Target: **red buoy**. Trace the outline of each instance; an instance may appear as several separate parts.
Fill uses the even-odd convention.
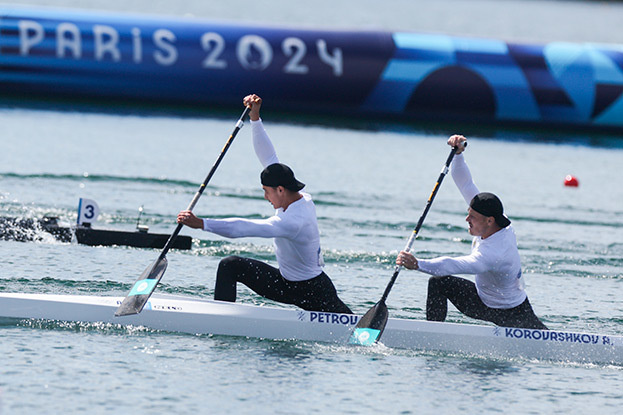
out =
[[[570,187],[577,187],[579,186],[579,182],[577,178],[575,176],[571,175],[566,175],[564,182],[564,185]]]

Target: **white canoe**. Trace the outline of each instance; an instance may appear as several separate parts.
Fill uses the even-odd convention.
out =
[[[346,345],[352,331],[360,316],[241,304],[165,295],[154,295],[140,314],[122,317],[114,317],[115,311],[124,297],[6,293],[0,293],[0,319],[37,319],[79,322],[100,322],[132,326],[142,326],[158,330],[196,334],[228,335],[272,339],[289,339],[327,342]],[[418,320],[390,318],[380,341],[388,347],[502,358],[521,358],[570,362],[610,364],[623,366],[623,337],[586,333],[549,330],[536,330],[465,324],[431,322]]]

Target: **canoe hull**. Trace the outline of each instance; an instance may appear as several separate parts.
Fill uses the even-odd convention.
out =
[[[156,234],[144,232],[131,232],[77,227],[75,232],[78,243],[91,246],[111,246],[115,245],[122,246],[127,246],[143,248],[163,248],[171,235],[165,234]],[[187,250],[191,249],[192,239],[190,236],[186,236],[178,235],[170,248]]]
[[[273,339],[288,339],[310,341],[328,342],[346,346],[351,333],[360,317],[355,315],[318,312],[195,299],[186,297],[154,295],[140,314],[122,317],[114,317],[115,310],[122,301],[124,297],[83,296],[39,294],[0,293],[0,318],[23,319],[38,319],[83,322],[99,322],[129,326],[142,326],[158,330],[196,334],[211,334]],[[490,326],[432,322],[417,320],[390,318],[381,341],[387,347],[501,358],[522,358],[583,363],[595,363],[623,365],[623,337],[585,333],[509,328]]]

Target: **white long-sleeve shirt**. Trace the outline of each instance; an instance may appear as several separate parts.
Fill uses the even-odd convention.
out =
[[[232,238],[247,237],[257,237],[274,238],[275,252],[280,271],[283,277],[291,281],[304,281],[318,276],[322,271],[324,264],[321,252],[319,233],[315,208],[312,198],[308,193],[300,192],[303,197],[295,202],[289,205],[285,211],[281,208],[277,209],[274,216],[267,219],[255,220],[241,218],[215,219],[203,219],[203,229],[219,235]],[[279,162],[276,152],[260,120],[251,122],[254,149],[259,160],[263,167]]]
[[[471,255],[450,258],[446,256],[427,260],[418,258],[418,270],[432,275],[475,274],[475,282],[478,294],[485,305],[494,308],[510,308],[520,305],[527,297],[523,287],[520,256],[518,252],[516,238],[513,228],[509,225],[490,236],[484,239],[479,236],[473,238]],[[468,204],[479,191],[472,179],[471,174],[462,154],[455,156],[452,165],[452,176],[455,183]]]
[[[280,163],[273,145],[266,131],[265,130],[261,119],[259,120],[250,122],[252,131],[252,139],[255,152],[263,168],[264,168],[272,164]]]

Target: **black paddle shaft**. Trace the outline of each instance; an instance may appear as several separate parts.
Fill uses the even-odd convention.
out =
[[[135,283],[131,291],[125,298],[117,309],[115,316],[125,316],[140,313],[149,299],[163,275],[167,266],[166,254],[176,239],[184,224],[180,223],[168,239],[163,249],[158,258],[152,265],[148,266]],[[193,198],[187,210],[192,211],[223,158],[238,132],[242,128],[244,119],[250,111],[250,107],[246,107],[236,124],[234,129],[213,166]]]
[[[445,163],[434,187],[429,197],[423,212],[418,221],[406,245],[405,251],[409,252],[413,243],[416,238],[423,223],[426,217],[441,184],[444,178],[447,174],[449,170],[449,167],[458,149],[457,147],[453,147]],[[397,265],[393,274],[379,302],[384,303],[388,296],[397,278],[402,267]],[[464,146],[466,146],[467,142],[464,142]]]
[[[371,308],[364,314],[357,324],[349,340],[349,344],[366,345],[371,345],[375,343],[380,339],[388,320],[388,310],[385,302],[397,278],[402,267],[400,265],[396,265],[394,273],[383,294],[382,298]],[[425,208],[412,233],[404,250],[409,252],[414,241],[417,236],[427,214],[442,182],[459,147],[453,147],[447,159],[428,200]]]
[[[228,140],[227,141],[213,166],[203,182],[194,196],[191,202],[186,210],[192,211],[208,184],[221,162],[232,143],[238,132],[243,127],[243,121],[250,111],[250,107],[245,107],[245,108]],[[162,251],[158,259],[164,258],[184,225],[180,222],[169,238]]]

